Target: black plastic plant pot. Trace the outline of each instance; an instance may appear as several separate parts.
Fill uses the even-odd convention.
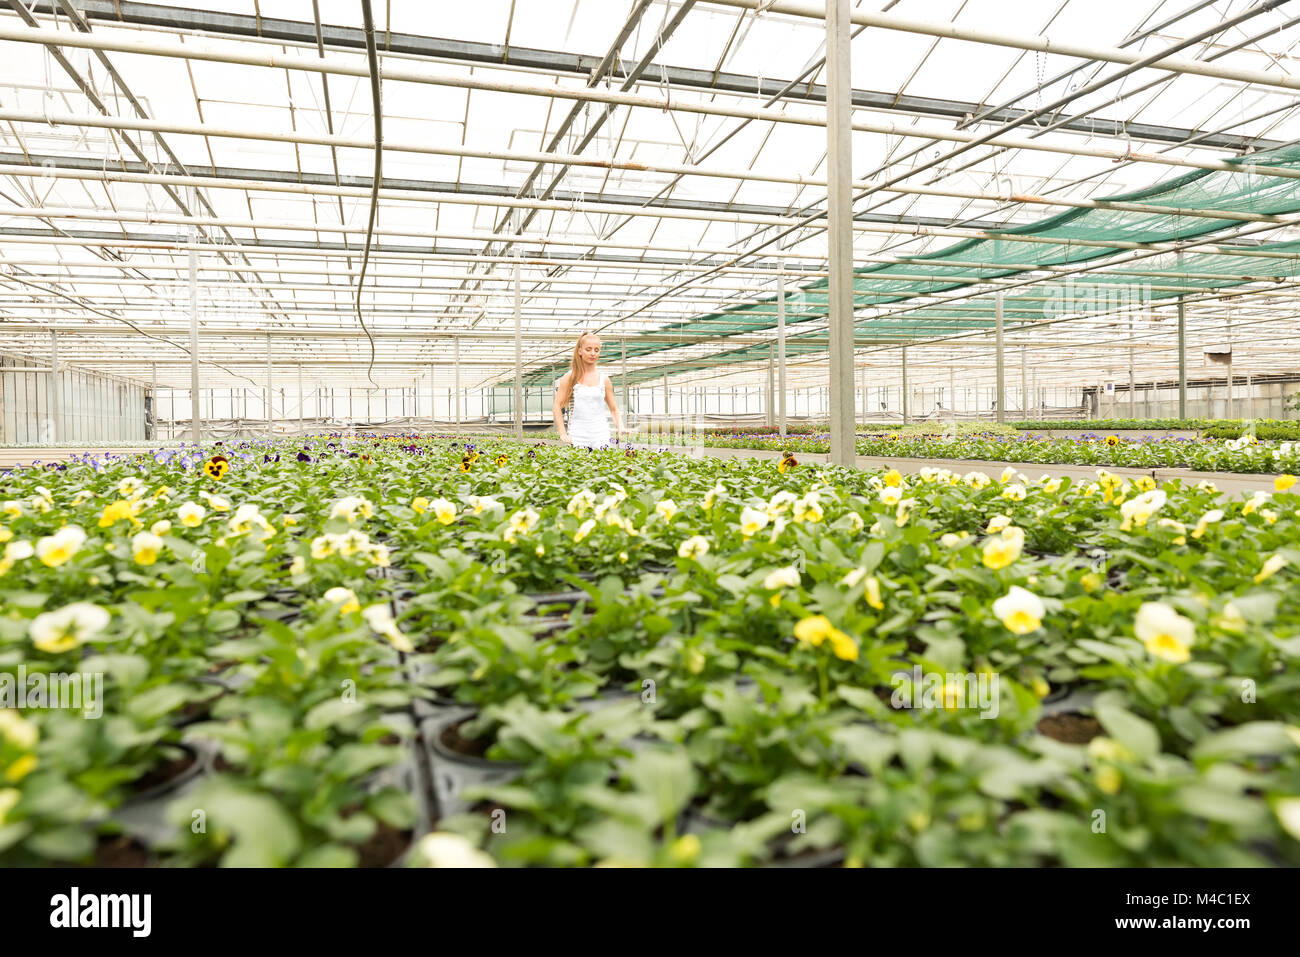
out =
[[[124,834],[148,847],[156,846],[170,836],[175,829],[166,821],[166,807],[170,802],[194,789],[209,770],[216,752],[213,747],[202,742],[179,744],[179,748],[195,760],[180,773],[134,794],[120,805],[111,816],[112,823]]]
[[[1059,695],[1049,695],[1040,702],[1043,717],[1064,713],[1080,713],[1085,709],[1091,708],[1097,694],[1096,690],[1080,687],[1072,687],[1067,689],[1067,693]]]
[[[413,755],[401,763],[379,770],[366,781],[367,792],[374,793],[387,788],[394,788],[413,795],[416,801],[416,815],[403,849],[390,860],[382,863],[367,863],[363,856],[362,867],[369,866],[399,868],[408,865],[416,839],[432,830],[434,814],[431,797],[422,780],[417,756]],[[418,740],[413,742],[413,747],[420,747]]]
[[[524,766],[517,762],[497,761],[456,751],[444,739],[445,732],[456,728],[473,717],[475,712],[471,709],[446,709],[446,713],[433,716],[421,722],[420,731],[427,750],[431,778],[438,811],[444,816],[468,812],[473,804],[463,796],[466,790],[476,787],[507,783],[519,774]]]

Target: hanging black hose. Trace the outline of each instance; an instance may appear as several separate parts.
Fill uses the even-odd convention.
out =
[[[374,32],[374,19],[370,0],[361,0],[366,47],[372,92],[372,107],[374,119],[374,167],[370,207],[361,267],[356,285],[355,310],[358,320],[369,341],[370,355],[367,376],[375,387],[379,387],[373,378],[373,371],[376,355],[375,341],[363,317],[361,306],[361,297],[371,249],[382,177],[382,106],[377,49]]]

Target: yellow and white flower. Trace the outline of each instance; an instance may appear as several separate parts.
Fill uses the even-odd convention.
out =
[[[989,534],[996,534],[1000,533],[1006,528],[1012,525],[1013,519],[1009,516],[1002,514],[997,514],[990,519],[986,526],[985,531]]]
[[[995,571],[1007,567],[1020,557],[1023,545],[1023,532],[1021,536],[1008,538],[1004,535],[990,538],[985,542],[982,553],[982,561],[985,566]]]
[[[1019,483],[1013,483],[1006,486],[1001,493],[1001,498],[1013,501],[1022,501],[1026,498],[1027,492],[1025,486]]]
[[[275,534],[275,529],[260,512],[260,508],[255,503],[244,503],[239,506],[228,521],[228,526],[233,534],[246,534],[256,527],[260,531],[259,540],[263,540]]]
[[[98,522],[98,527],[103,528],[111,527],[120,521],[128,521],[137,528],[142,524],[136,517],[144,506],[144,502],[138,499],[120,499],[104,507]]]
[[[567,506],[567,513],[581,519],[585,516],[586,511],[594,506],[595,500],[595,495],[589,489],[583,489],[572,496]]]
[[[656,503],[655,508],[655,512],[665,521],[671,521],[674,516],[678,513],[678,508],[673,500],[665,498]]]
[[[799,570],[793,566],[785,566],[771,571],[763,578],[763,588],[770,590],[777,590],[789,587],[798,587],[801,582],[801,576]]]
[[[1263,564],[1260,571],[1253,578],[1254,583],[1258,584],[1262,582],[1273,575],[1282,568],[1286,566],[1288,562],[1286,558],[1280,554],[1272,554]]]
[[[595,519],[587,519],[578,527],[573,536],[573,540],[575,544],[582,542],[591,532],[597,525]]]
[[[387,604],[380,604],[370,605],[362,611],[362,615],[372,630],[388,639],[391,644],[400,652],[412,653],[415,649],[407,636],[401,632]]]
[[[39,738],[39,730],[35,724],[23,717],[19,710],[8,708],[0,708],[0,738],[22,750],[29,751],[34,750]]]
[[[455,520],[457,513],[457,509],[454,503],[444,498],[440,498],[434,500],[430,503],[430,507],[437,521],[444,525],[448,525]]]
[[[677,553],[680,558],[695,559],[707,553],[710,549],[710,543],[705,537],[698,535],[686,539],[679,546]]]
[[[525,508],[512,513],[507,522],[507,529],[504,537],[507,542],[514,544],[519,535],[526,535],[531,532],[540,520],[540,514],[530,508]]]
[[[1216,524],[1224,518],[1225,514],[1224,510],[1220,509],[1212,509],[1204,514],[1199,520],[1191,534],[1192,539],[1198,539],[1202,537],[1210,524]]]
[[[1144,526],[1153,514],[1161,509],[1167,503],[1167,494],[1162,490],[1155,489],[1143,492],[1132,499],[1123,502],[1120,507],[1121,513],[1124,520],[1120,530],[1129,530],[1133,524]]]
[[[706,493],[701,503],[703,508],[706,510],[712,509],[718,497],[725,494],[726,490],[721,484],[717,484]]]
[[[34,644],[39,650],[53,654],[69,651],[94,638],[106,628],[110,620],[110,613],[104,608],[89,602],[75,602],[57,610],[37,615],[29,624],[29,634]]]
[[[121,480],[117,487],[120,496],[124,498],[131,498],[138,497],[146,487],[144,481],[136,477],[128,477]]]
[[[150,532],[139,532],[132,540],[133,557],[136,563],[145,566],[154,564],[165,546],[162,538]]]
[[[496,866],[495,862],[489,855],[475,847],[467,838],[452,832],[432,832],[421,838],[416,845],[416,860],[424,866],[435,868],[492,868]]]
[[[187,527],[196,527],[202,522],[208,511],[204,507],[193,502],[186,502],[177,509],[177,514],[181,524]]]
[[[1242,515],[1248,515],[1253,514],[1270,500],[1272,494],[1262,491],[1256,491],[1252,498],[1245,503],[1242,508]]]
[[[992,610],[1007,629],[1018,635],[1028,634],[1041,628],[1042,620],[1045,614],[1045,608],[1040,598],[1031,592],[1019,586],[1012,585],[1007,594],[993,602]]]
[[[768,512],[747,506],[742,509],[740,517],[740,529],[743,536],[749,538],[767,526],[770,520]]]
[[[833,626],[827,617],[823,615],[805,617],[795,625],[794,633],[797,640],[818,648],[824,641],[828,641],[833,654],[840,659],[850,661],[857,660],[859,653],[858,644],[849,636]]]
[[[1181,523],[1173,519],[1167,518],[1162,518],[1157,521],[1157,527],[1168,528],[1175,532],[1175,537],[1172,544],[1181,545],[1186,545],[1186,527]]]
[[[231,502],[223,496],[219,495],[215,495],[206,491],[200,491],[199,495],[213,510],[222,512],[231,510]]]
[[[1143,641],[1147,651],[1154,657],[1169,662],[1180,664],[1190,660],[1190,648],[1195,640],[1195,624],[1168,605],[1160,602],[1146,602],[1141,605],[1135,620],[1135,631],[1138,638]]]
[[[825,515],[816,491],[808,493],[793,504],[793,517],[796,522],[801,523],[805,522],[816,523],[821,521]]]
[[[499,501],[491,496],[468,496],[466,500],[472,510],[472,514],[479,515],[486,511],[501,507]]]
[[[335,502],[332,507],[329,518],[343,518],[350,524],[355,524],[359,517],[367,519],[373,517],[373,504],[363,496],[347,496]]]
[[[886,486],[880,490],[879,497],[879,501],[883,504],[890,507],[895,506],[902,500],[903,494],[901,488],[894,486]]]
[[[324,599],[338,606],[341,614],[353,613],[360,610],[360,604],[356,593],[351,589],[340,586],[336,586],[327,590],[323,595]]]
[[[6,542],[2,556],[0,554],[0,575],[6,574],[17,562],[32,557],[36,551],[30,542],[23,540]]]
[[[36,542],[35,553],[39,560],[48,567],[57,567],[67,561],[79,550],[86,540],[86,534],[79,526],[70,525],[62,527],[52,535],[43,537]]]

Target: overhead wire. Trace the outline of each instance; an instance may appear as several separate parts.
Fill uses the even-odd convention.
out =
[[[374,169],[369,212],[362,259],[355,290],[355,312],[357,319],[369,342],[370,357],[366,376],[376,388],[380,387],[373,377],[373,371],[376,359],[376,347],[374,338],[365,321],[361,305],[364,284],[372,246],[374,229],[376,221],[382,177],[383,142],[382,137],[382,102],[377,49],[374,32],[374,19],[370,0],[361,0],[367,57],[370,73],[374,127]]]

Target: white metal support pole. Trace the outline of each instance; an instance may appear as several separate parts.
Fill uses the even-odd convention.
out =
[[[621,342],[621,375],[622,411],[623,423],[626,428],[627,425],[627,419],[630,413],[629,391],[627,361],[627,343],[625,338]]]
[[[1187,375],[1185,341],[1185,305],[1181,296],[1178,301],[1177,312],[1178,321],[1177,332],[1178,378],[1178,418],[1187,419]]]
[[[190,238],[191,244],[188,253],[188,277],[190,300],[190,342],[191,364],[191,386],[190,393],[192,417],[192,439],[197,445],[201,440],[201,419],[199,381],[198,307],[197,274],[197,233],[192,230]]]
[[[435,431],[436,412],[435,407],[435,364],[430,362],[429,369],[430,395],[430,411],[429,420],[430,432]]]
[[[1004,318],[1003,295],[999,290],[995,295],[995,328],[996,350],[996,382],[995,393],[996,421],[1001,424],[1005,422],[1005,389]]]
[[[949,404],[950,410],[955,416],[956,408],[955,373],[954,368],[950,363],[949,370]]]
[[[57,332],[51,329],[50,334],[50,347],[51,351],[48,395],[48,406],[50,414],[50,435],[41,437],[42,441],[48,441],[56,443],[60,440],[59,420],[60,416],[60,394],[58,378],[58,365]]]
[[[1235,409],[1232,366],[1232,354],[1229,350],[1228,357],[1226,383],[1225,408],[1225,418],[1231,419],[1238,418],[1235,414]],[[1231,343],[1228,348],[1231,350]]]
[[[828,156],[827,232],[829,259],[828,303],[829,307],[830,415],[830,463],[852,467],[856,458],[853,398],[853,261],[850,24],[850,0],[828,0],[826,7],[827,142]]]
[[[1025,419],[1030,418],[1029,411],[1029,385],[1027,361],[1027,349],[1022,347],[1020,355],[1021,363],[1021,417]]]
[[[271,337],[268,333],[266,337],[266,396],[265,407],[267,436],[273,435],[273,394],[271,352]]]
[[[1133,342],[1134,329],[1131,315],[1128,321],[1128,329],[1130,341],[1128,353],[1128,384],[1129,394],[1128,398],[1129,410],[1129,418],[1136,418],[1135,368],[1135,348]]]
[[[461,428],[462,414],[460,368],[460,339],[458,335],[454,340],[453,349],[454,379],[453,389],[454,393],[455,419],[456,430],[459,434]]]
[[[775,426],[776,422],[775,413],[775,351],[770,348],[767,366],[767,387],[765,401],[765,425],[770,428]]]
[[[669,394],[668,377],[666,372],[663,377],[663,388],[664,410],[664,415],[668,415],[669,401]],[[734,390],[733,389],[732,415],[735,411]]]
[[[516,246],[513,274],[514,322],[514,365],[513,412],[514,434],[517,439],[521,439],[523,435],[522,341],[521,294],[521,265],[519,261],[520,247]]]
[[[158,424],[160,420],[158,397],[157,378],[157,367],[156,362],[151,363],[151,375],[150,404],[153,420],[153,435],[147,437],[155,441],[158,437]]]
[[[298,429],[299,435],[305,434],[305,394],[304,389],[302,363],[299,361],[297,369],[298,403],[299,418]]]
[[[782,255],[777,281],[778,294],[777,361],[778,368],[777,377],[777,405],[778,427],[780,435],[785,436],[788,431],[787,400],[786,312],[786,301],[784,267],[784,255]]]
[[[910,418],[909,393],[907,377],[907,347],[905,344],[901,349],[901,406],[904,426],[909,424]]]
[[[1246,390],[1247,418],[1254,419],[1255,405],[1255,398],[1253,393],[1252,374],[1246,373]]]

